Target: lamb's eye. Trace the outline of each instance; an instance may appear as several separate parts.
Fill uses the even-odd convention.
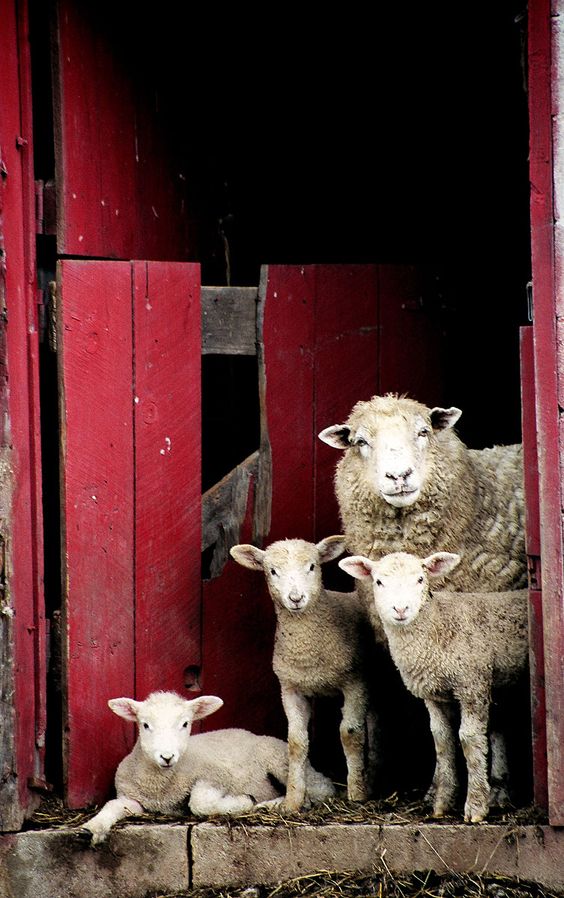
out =
[[[185,721],[182,725],[183,728],[188,728],[189,721]]]
[[[378,587],[381,587],[383,584],[381,580],[377,579],[376,580],[375,582]]]
[[[428,437],[430,433],[429,429],[425,427],[421,429],[418,433],[418,437]]]
[[[357,447],[361,447],[366,446],[368,445],[367,441],[363,438],[361,437],[357,437],[354,442],[354,443]]]
[[[143,727],[145,730],[149,730],[150,728],[149,724],[146,722],[143,723]]]
[[[273,568],[271,568],[270,571],[271,575],[276,576],[277,576],[277,571]]]
[[[424,580],[423,576],[420,576],[417,581],[418,584],[422,584]]]
[[[313,571],[315,568],[315,563],[312,563],[309,568],[309,571]]]

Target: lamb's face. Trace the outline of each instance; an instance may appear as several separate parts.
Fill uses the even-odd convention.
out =
[[[322,584],[321,565],[341,555],[345,549],[345,536],[338,535],[328,537],[315,544],[298,539],[290,539],[274,542],[265,551],[249,544],[234,545],[230,550],[231,556],[240,564],[252,570],[263,570],[270,594],[275,604],[293,612],[303,612],[310,604],[318,599]]]
[[[372,566],[371,573],[373,583],[375,607],[384,624],[401,627],[409,625],[418,615],[429,595],[429,584],[426,570],[418,558],[402,553],[396,553],[403,556],[399,559],[391,554]]]
[[[340,567],[357,579],[372,578],[375,607],[385,627],[407,627],[417,618],[430,596],[429,580],[440,578],[452,570],[460,562],[460,556],[451,553],[439,552],[424,559],[420,559],[408,553],[392,553],[377,561],[373,561],[363,556],[352,556],[339,562]]]
[[[342,448],[346,448],[356,456],[363,467],[366,484],[383,500],[394,507],[403,508],[414,504],[418,499],[429,472],[430,448],[436,431],[451,427],[459,417],[460,409],[431,409],[409,400],[376,396],[374,400],[356,405],[347,424],[326,428],[320,435],[321,439],[331,445]]]
[[[271,545],[265,552],[263,560],[263,567],[269,590],[273,600],[292,612],[303,612],[309,604],[318,597],[321,586],[321,562],[319,552],[314,544],[299,540],[285,540]]]
[[[182,757],[186,750],[194,720],[201,719],[219,709],[223,704],[222,700],[214,696],[205,696],[192,700],[186,700],[175,693],[159,692],[150,695],[145,701],[141,702],[126,698],[109,700],[109,706],[115,713],[138,724],[138,740],[145,757],[163,771],[172,770]]]

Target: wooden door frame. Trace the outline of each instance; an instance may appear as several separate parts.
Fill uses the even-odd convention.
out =
[[[564,43],[561,23],[564,12],[564,0],[530,0],[528,14],[528,33],[531,217],[534,322],[534,350],[537,434],[538,433],[540,529],[545,667],[549,820],[552,825],[564,825],[564,699],[562,659],[564,654],[563,555],[563,532],[564,419],[559,411],[564,405],[564,359],[562,355],[564,304],[562,296],[564,252],[561,217],[564,201],[564,185],[562,175],[564,160],[564,86]]]
[[[43,554],[39,403],[39,352],[36,278],[31,73],[27,0],[18,0],[4,9],[0,42],[0,80],[3,85],[2,116],[0,120],[0,372],[1,377],[0,398],[0,540],[2,547],[0,610],[0,701],[2,708],[2,732],[0,740],[0,765],[3,772],[0,787],[0,830],[17,830],[37,802],[39,789],[45,786],[44,771],[46,716],[46,627],[44,611],[42,562]]]

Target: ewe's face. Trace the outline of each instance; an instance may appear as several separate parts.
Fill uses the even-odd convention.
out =
[[[300,612],[307,608],[313,597],[318,595],[321,584],[321,566],[320,557],[315,545],[296,541],[285,541],[274,545],[266,550],[263,560],[263,567],[272,598],[291,612]]]
[[[364,467],[366,481],[378,496],[394,507],[401,508],[413,505],[418,499],[428,474],[430,446],[434,438],[433,432],[452,427],[460,415],[460,410],[455,408],[445,409],[435,408],[427,411],[421,406],[421,413],[414,411],[413,405],[407,405],[400,400],[393,402],[389,400],[378,410],[371,401],[351,416],[350,423],[327,428],[320,434],[320,438],[329,444],[339,448],[347,448],[358,457]]]
[[[189,701],[174,693],[155,693],[142,703],[126,698],[109,700],[109,707],[117,714],[138,724],[138,738],[144,755],[163,771],[172,770],[182,757],[188,744],[193,721],[209,715],[222,706],[222,700],[214,696],[205,696]]]

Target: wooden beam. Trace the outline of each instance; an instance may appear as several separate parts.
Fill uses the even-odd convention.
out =
[[[256,355],[256,325],[257,287],[202,287],[201,293],[202,313],[202,354],[243,355]]]
[[[211,578],[219,576],[227,560],[229,549],[239,541],[239,535],[245,516],[251,479],[256,479],[258,471],[258,460],[259,454],[257,450],[204,494],[202,498],[202,552],[215,544],[215,549],[210,569]]]

